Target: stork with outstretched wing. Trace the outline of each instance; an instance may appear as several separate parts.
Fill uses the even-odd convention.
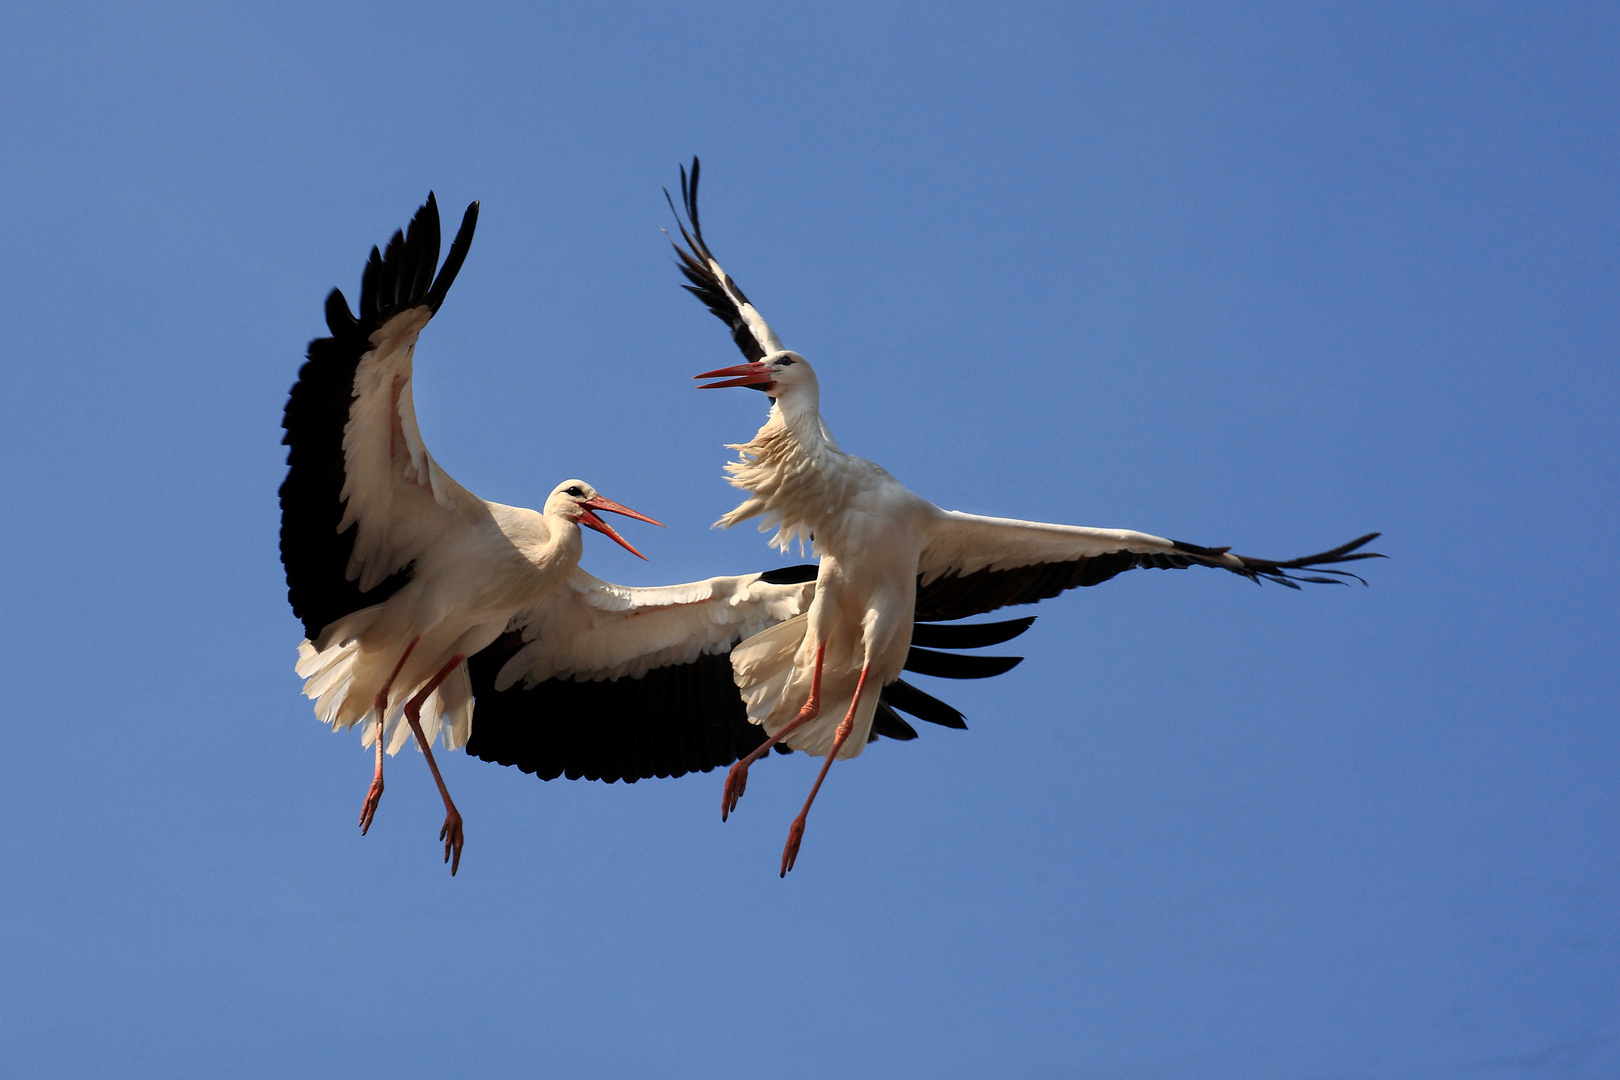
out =
[[[685,223],[676,215],[683,243],[674,245],[689,290],[728,326],[747,363],[700,374],[708,389],[738,385],[764,391],[772,401],[767,421],[725,469],[748,498],[718,522],[723,528],[758,518],[762,532],[774,528],[773,546],[810,542],[819,561],[815,595],[807,614],[768,629],[734,650],[731,658],[750,718],[768,732],[766,741],[730,769],[723,794],[722,817],[730,813],[745,790],[749,764],[778,742],[826,759],[783,849],[781,874],[793,867],[811,805],[833,761],[861,754],[884,688],[899,676],[911,648],[914,624],[921,620],[953,619],[1055,596],[1066,589],[1097,584],[1132,568],[1216,567],[1255,581],[1268,580],[1290,587],[1360,578],[1331,566],[1379,556],[1361,549],[1379,534],[1372,533],[1322,553],[1289,560],[1257,559],[1135,531],[1052,524],[945,511],[907,489],[879,465],[841,451],[820,413],[818,375],[802,355],[787,348],[709,251],[698,216],[699,162],[694,158],[690,175],[680,171]]]

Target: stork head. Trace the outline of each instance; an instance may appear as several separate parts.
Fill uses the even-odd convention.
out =
[[[612,528],[596,515],[595,510],[612,512],[661,526],[656,520],[603,497],[589,484],[577,479],[570,479],[557,486],[549,496],[545,505],[545,515],[560,517],[603,533],[632,553],[644,559],[646,558]]]
[[[725,381],[707,384],[699,388],[715,388],[743,386],[761,390],[774,399],[803,396],[806,390],[819,391],[819,384],[813,369],[803,356],[793,351],[785,350],[765,355],[760,361],[712,371],[695,376],[696,379],[720,378]]]

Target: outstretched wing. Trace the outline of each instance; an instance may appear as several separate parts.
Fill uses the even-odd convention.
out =
[[[502,637],[467,662],[476,701],[476,722],[466,751],[483,760],[514,766],[548,780],[561,776],[609,781],[678,776],[726,765],[760,745],[766,734],[749,720],[731,671],[730,650],[745,637],[809,609],[817,568],[812,565],[660,588],[631,588],[610,584],[576,569],[569,582],[517,619]],[[914,653],[923,673],[958,678],[982,678],[1014,667],[1019,658],[958,655],[936,650],[984,647],[1015,638],[1034,620],[1021,618],[1002,625],[919,627]],[[966,727],[958,710],[902,681],[886,686],[873,731],[903,741],[917,734],[895,709],[950,727]]]
[[[786,348],[735,283],[723,270],[707,246],[701,230],[697,201],[700,166],[698,158],[694,155],[690,176],[683,166],[681,170],[681,190],[688,224],[682,222],[667,189],[665,193],[686,247],[673,243],[681,271],[690,283],[684,287],[699,298],[713,314],[728,325],[735,342],[748,361],[758,361],[768,354],[782,351]]]
[[[337,288],[326,298],[326,317],[331,336],[312,341],[283,415],[289,471],[280,491],[282,513],[281,550],[292,606],[311,640],[340,616],[383,601],[409,581],[411,560],[449,523],[457,503],[474,498],[439,469],[421,440],[411,395],[412,356],[417,337],[441,305],[467,253],[477,219],[478,203],[470,204],[444,264],[435,277],[440,247],[440,224],[436,201],[431,192],[405,232],[396,232],[382,253],[374,247],[363,274],[357,316]]]
[[[931,526],[931,538],[920,560],[915,618],[920,621],[957,619],[1002,607],[1050,598],[1067,589],[1097,584],[1137,567],[1181,569],[1200,564],[1221,568],[1258,582],[1265,579],[1296,589],[1300,583],[1340,583],[1361,578],[1347,571],[1324,568],[1332,565],[1383,556],[1358,550],[1381,534],[1373,532],[1329,551],[1290,560],[1269,560],[1233,555],[1228,548],[1208,548],[1127,530],[1101,529],[993,518],[942,510]]]

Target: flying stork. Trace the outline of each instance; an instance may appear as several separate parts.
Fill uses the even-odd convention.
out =
[[[640,556],[595,510],[653,520],[601,496],[582,480],[566,480],[551,492],[541,512],[482,501],[451,479],[426,451],[414,413],[411,383],[414,343],[444,299],[471,245],[479,205],[472,203],[436,277],[440,235],[437,202],[431,193],[406,230],[370,257],[363,276],[357,318],[338,289],[326,301],[330,337],[313,340],[284,413],[289,470],[281,491],[281,550],[292,606],[306,633],[296,668],[321,720],[339,729],[362,724],[362,744],[376,748],[375,772],[359,818],[365,834],[382,795],[384,751],[397,753],[412,734],[425,755],[448,813],[440,835],[454,875],[464,841],[462,822],[431,753],[434,741],[538,774],[608,780],[671,776],[727,765],[764,741],[759,728],[748,724],[727,657],[738,641],[809,609],[816,568],[802,566],[647,589],[614,585],[580,570],[581,525],[598,530]],[[918,673],[972,679],[1001,673],[1020,659],[936,652],[984,647],[1016,637],[1032,619],[927,629],[906,665]],[[960,712],[923,691],[897,680],[879,706],[872,734],[909,740],[917,734],[894,710],[949,727],[966,727]]]
[[[383,792],[384,750],[396,754],[412,733],[425,756],[448,813],[439,836],[454,875],[464,841],[462,821],[435,762],[430,744],[442,733],[447,750],[465,743],[472,721],[471,687],[463,662],[487,646],[575,571],[582,551],[581,525],[600,531],[639,557],[640,553],[594,512],[600,510],[658,523],[603,496],[582,480],[565,480],[550,493],[541,512],[483,501],[450,478],[428,453],[418,429],[411,389],[413,351],[419,335],[441,305],[471,245],[479,204],[469,205],[442,269],[438,269],[440,230],[436,200],[431,193],[404,233],[397,231],[384,252],[373,249],[362,278],[357,316],[337,288],[327,296],[326,317],[331,336],[312,341],[283,415],[289,470],[281,489],[281,551],[292,607],[307,632],[296,667],[318,716],[336,729],[363,723],[362,742],[376,747],[375,774],[359,815],[362,834],[368,830]]]
[[[747,493],[746,500],[716,523],[726,528],[757,517],[761,532],[776,528],[771,544],[785,551],[794,540],[809,541],[819,561],[815,595],[806,615],[769,628],[732,652],[733,670],[751,719],[770,736],[731,768],[722,794],[723,820],[745,791],[749,764],[777,743],[826,758],[801,811],[791,825],[781,860],[782,877],[794,866],[810,808],[834,759],[857,757],[864,749],[880,690],[898,676],[910,648],[914,623],[957,618],[1052,597],[1072,587],[1094,585],[1132,568],[1218,567],[1254,581],[1268,580],[1297,589],[1300,582],[1339,583],[1359,576],[1326,566],[1379,556],[1360,549],[1380,534],[1371,533],[1323,553],[1282,561],[1236,556],[1227,547],[1204,547],[1130,530],[1087,528],[945,511],[907,489],[879,465],[841,451],[820,411],[816,372],[801,354],[789,351],[717,261],[704,240],[698,214],[699,161],[694,158],[690,175],[680,170],[685,222],[668,197],[686,247],[674,245],[687,288],[728,326],[747,363],[697,375],[710,388],[741,386],[762,390],[773,400],[766,423],[725,467],[731,484]]]

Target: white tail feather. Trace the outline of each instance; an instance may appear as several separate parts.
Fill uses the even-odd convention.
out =
[[[808,615],[801,615],[756,634],[734,648],[731,655],[735,682],[746,704],[749,720],[774,735],[794,719],[809,696],[814,666],[813,650],[807,641]],[[817,717],[781,739],[783,744],[815,756],[824,756],[831,750],[837,726],[847,715],[859,674],[829,661],[823,668],[821,707]],[[839,753],[840,760],[856,757],[865,749],[881,688],[868,684],[851,733]]]
[[[302,693],[315,700],[314,710],[318,719],[337,730],[360,725],[362,746],[373,746],[379,732],[374,702],[366,709],[344,708],[354,687],[360,648],[353,639],[332,644],[320,652],[308,639],[300,644],[296,672],[306,678]],[[462,664],[425,701],[419,720],[430,747],[442,732],[445,750],[459,750],[470,736],[474,707],[468,673]],[[420,687],[398,688],[391,695],[383,728],[387,753],[397,754],[413,736],[404,718],[404,705]]]

